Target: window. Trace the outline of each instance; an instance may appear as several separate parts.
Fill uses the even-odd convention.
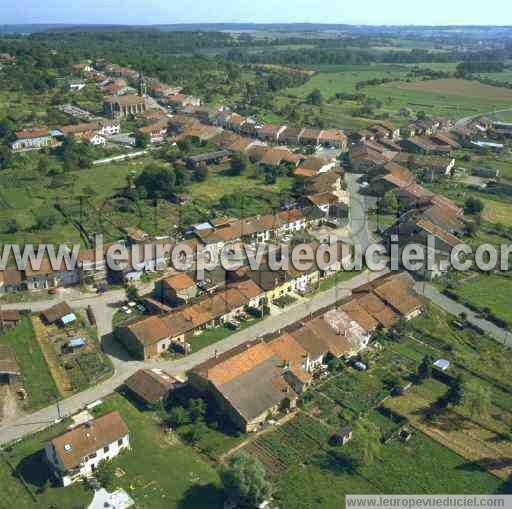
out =
[[[107,446],[109,445],[105,446],[103,450],[105,451],[103,452],[107,453],[109,450],[109,446]]]
[[[118,443],[118,446],[122,446],[123,442],[123,439],[121,439],[123,438],[119,439],[117,443]]]

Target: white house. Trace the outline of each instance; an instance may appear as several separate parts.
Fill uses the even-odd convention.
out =
[[[110,136],[120,134],[121,130],[121,126],[118,120],[107,121],[102,119],[99,123],[100,129],[96,132],[103,136]]]
[[[85,83],[80,81],[73,81],[69,83],[69,90],[72,92],[78,92],[85,88]]]
[[[86,142],[92,145],[96,145],[97,146],[106,144],[106,140],[105,137],[97,133],[89,133],[91,134],[86,134],[83,138]]]
[[[40,149],[51,146],[55,143],[52,134],[48,128],[35,128],[33,129],[28,129],[15,132],[16,140],[11,143],[11,147],[13,151],[18,151]]]
[[[101,461],[114,459],[123,450],[130,449],[129,431],[119,412],[115,411],[77,426],[46,443],[45,448],[46,458],[60,482],[65,487],[81,479],[92,475]]]

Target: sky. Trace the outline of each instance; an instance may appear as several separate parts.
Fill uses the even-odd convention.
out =
[[[364,24],[378,25],[391,24],[440,25],[497,25],[512,24],[512,2],[508,0],[488,0],[484,3],[468,0],[361,0],[357,1],[325,0],[195,0],[189,1],[161,0],[76,0],[69,2],[58,0],[0,0],[0,24],[46,23],[115,24],[167,24],[180,23],[233,22],[277,23],[294,22]]]

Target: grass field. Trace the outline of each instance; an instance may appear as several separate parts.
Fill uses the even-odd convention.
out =
[[[22,373],[24,387],[29,395],[24,406],[29,410],[35,410],[54,402],[60,397],[59,392],[52,377],[34,333],[31,321],[28,316],[24,316],[18,326],[0,337],[0,343],[9,345],[15,356]]]
[[[120,412],[130,431],[131,451],[123,454],[115,460],[115,466],[123,469],[126,474],[115,482],[128,491],[140,509],[183,509],[222,508],[223,495],[217,471],[203,460],[192,448],[170,439],[158,424],[152,412],[141,412],[120,395],[114,395],[94,410],[98,415],[114,409]],[[80,484],[63,489],[49,486],[48,473],[41,454],[45,440],[61,433],[65,428],[63,423],[43,433],[16,444],[11,451],[0,457],[0,487],[5,499],[16,500],[16,505],[22,509],[50,508],[69,509],[85,507],[92,496]],[[16,478],[12,476],[7,461],[23,475],[27,488]]]
[[[484,201],[485,207],[483,213],[483,218],[487,221],[494,223],[500,223],[508,227],[512,227],[512,203],[506,203],[502,201],[490,200],[491,199],[482,198],[483,203]]]
[[[456,291],[460,296],[462,301],[468,301],[482,309],[486,307],[490,308],[493,314],[512,325],[512,311],[509,304],[512,299],[512,278],[495,275],[483,275],[463,283]]]

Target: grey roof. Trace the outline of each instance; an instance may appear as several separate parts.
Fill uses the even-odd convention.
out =
[[[217,388],[243,418],[250,421],[258,417],[271,408],[280,404],[287,395],[286,390],[288,387],[289,392],[293,393],[284,379],[282,375],[282,361],[276,356],[272,356],[245,373],[222,385]]]

